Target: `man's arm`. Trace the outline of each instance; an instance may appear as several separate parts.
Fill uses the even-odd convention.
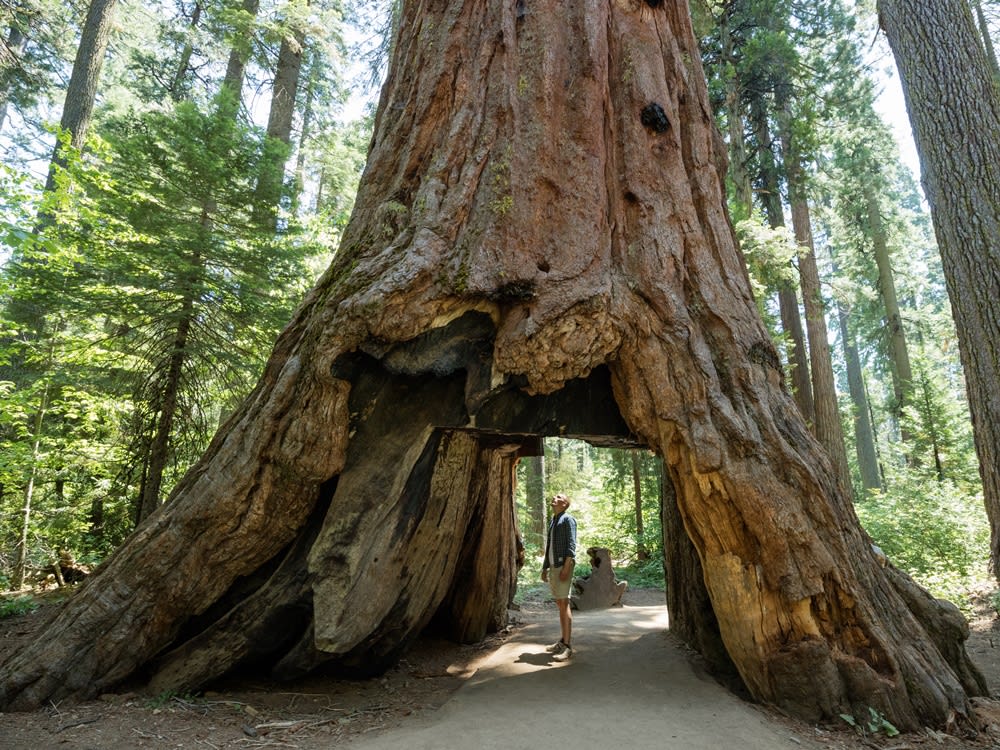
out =
[[[575,559],[576,555],[577,541],[577,527],[575,519],[571,516],[566,519],[568,524],[568,531],[567,556],[571,558]]]
[[[567,516],[565,522],[567,527],[566,554],[560,573],[560,580],[565,581],[571,575],[574,564],[575,566],[576,544],[576,536],[577,536],[575,519],[571,516]]]

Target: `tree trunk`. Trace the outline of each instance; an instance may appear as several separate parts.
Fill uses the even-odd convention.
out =
[[[507,624],[507,609],[513,600],[518,572],[524,562],[516,511],[513,502],[513,468],[521,443],[465,438],[476,443],[476,458],[469,487],[459,487],[458,507],[467,508],[468,524],[450,591],[439,608],[438,619],[442,622],[447,634],[460,643],[474,643],[480,641],[489,633],[498,631]]]
[[[259,385],[176,489],[171,504],[148,520],[79,592],[34,644],[20,650],[0,667],[0,706],[18,708],[106,691],[157,656],[213,628],[261,591],[278,601],[249,618],[254,653],[280,645],[255,663],[292,675],[325,658],[349,668],[384,668],[436,612],[464,631],[454,612],[501,613],[511,589],[496,582],[483,603],[456,609],[447,594],[468,588],[457,576],[476,555],[463,520],[501,518],[506,510],[477,511],[481,491],[468,479],[470,454],[435,436],[469,432],[501,472],[513,445],[539,435],[562,435],[620,448],[647,444],[667,461],[681,521],[695,552],[723,647],[754,697],[815,720],[872,706],[900,728],[938,725],[969,710],[967,695],[985,690],[945,612],[903,593],[877,561],[847,499],[783,385],[779,361],[755,306],[725,210],[722,153],[686,8],[675,4],[581,3],[528,5],[453,1],[405,4],[395,56],[381,99],[369,159],[341,252],[280,337]],[[261,589],[284,559],[302,587],[294,633],[279,626],[293,586]],[[516,559],[516,541],[503,544],[504,559]],[[229,669],[225,660],[199,677]]]
[[[938,481],[944,481],[945,476],[941,448],[941,439],[939,433],[937,420],[932,399],[931,385],[925,371],[921,367],[919,379],[924,417],[922,426],[926,439],[930,441],[930,447],[934,461],[935,473]]]
[[[882,484],[871,419],[869,417],[869,407],[860,358],[846,307],[839,299],[837,305],[838,320],[844,347],[845,368],[853,407],[852,421],[854,425],[856,453],[863,490],[881,490]]]
[[[845,489],[850,492],[852,486],[839,409],[826,323],[826,315],[814,246],[810,212],[804,185],[804,176],[798,148],[790,131],[791,115],[788,105],[782,111],[783,118],[782,138],[794,233],[798,247],[799,275],[806,321],[815,423],[815,435],[826,450]]]
[[[276,227],[285,166],[288,156],[305,39],[304,31],[297,28],[282,37],[276,68],[267,128],[267,145],[254,196],[254,221],[273,231]]]
[[[198,277],[202,260],[197,254],[190,261],[192,270],[188,273],[188,282],[177,291],[183,296],[169,356],[156,402],[156,428],[149,448],[147,469],[144,473],[137,517],[139,523],[159,509],[163,475],[168,462],[170,444],[184,369],[189,356],[187,349],[189,336],[195,317],[194,300],[199,284]],[[203,217],[203,225],[209,221],[206,213]]]
[[[30,525],[33,512],[34,495],[39,473],[44,428],[51,398],[51,380],[45,376],[36,412],[33,416],[33,427],[31,436],[32,448],[28,472],[24,489],[24,499],[21,516],[21,529],[15,554],[12,585],[15,590],[23,589],[26,579]],[[47,361],[44,370],[50,373],[53,367],[56,342],[54,338],[48,342]]]
[[[980,37],[989,67],[994,80],[1000,83],[1000,67],[987,20],[986,16],[983,9],[981,0],[971,0],[971,5],[976,15],[976,20],[978,24]]]
[[[665,465],[662,472],[660,514],[664,550],[666,602],[669,615],[670,630],[705,659],[713,673],[733,688],[745,690],[737,668],[727,651],[707,588],[699,554],[685,530],[677,502],[674,477],[670,475],[670,467]]]
[[[187,41],[182,51],[176,72],[170,86],[170,94],[174,101],[181,101],[184,97],[184,82],[187,76],[190,61],[194,51],[194,47],[192,41]],[[200,2],[195,2],[189,24],[192,34],[197,28],[201,20],[202,7]]]
[[[788,367],[793,396],[807,424],[812,428],[815,424],[815,408],[804,334],[795,288],[791,283],[783,283],[778,291],[779,309],[783,330],[788,339]],[[752,108],[753,123],[757,136],[763,189],[761,198],[770,227],[774,229],[785,226],[777,165],[771,147],[771,136],[767,113],[762,101],[757,101]]]
[[[13,82],[14,74],[21,62],[20,58],[27,46],[28,38],[22,31],[18,19],[15,18],[11,25],[0,59],[0,132],[6,120]]]
[[[242,95],[243,81],[253,39],[255,21],[259,7],[259,0],[244,0],[239,24],[234,33],[226,70],[220,90],[220,107],[224,114],[235,117],[239,111]]]
[[[70,133],[70,145],[77,149],[82,148],[92,115],[98,83],[113,25],[112,20],[117,0],[91,0],[82,31],[79,45],[67,89],[59,128]],[[57,169],[65,163],[61,155],[62,145],[58,141],[54,149],[45,187],[46,192],[55,190],[55,177]]]
[[[741,89],[739,79],[736,74],[736,55],[730,25],[730,13],[728,9],[723,11],[719,24],[719,33],[721,45],[721,61],[726,70],[725,103],[724,108],[728,135],[729,177],[734,189],[735,197],[740,213],[747,218],[752,214],[752,189],[748,167]]]
[[[886,312],[887,334],[894,394],[893,414],[899,424],[903,443],[908,444],[910,440],[902,415],[912,393],[913,380],[908,348],[895,286],[894,277],[890,258],[886,231],[882,220],[880,204],[872,186],[865,185],[865,197],[875,259],[878,271],[878,289]]]
[[[879,0],[881,22],[897,62],[920,159],[923,184],[931,212],[958,335],[986,507],[991,529],[991,569],[1000,580],[1000,425],[1000,398],[996,387],[1000,379],[1000,321],[995,312],[1000,293],[1000,249],[996,243],[1000,232],[1000,141],[1000,95],[989,70],[968,6],[960,0],[915,5],[894,0]],[[976,134],[975,138],[958,137],[958,134]]]
[[[640,469],[641,458],[637,451],[632,450],[630,454],[633,484],[633,489],[636,525],[636,551],[637,559],[642,562],[647,561],[649,556],[645,546],[644,539],[643,507],[641,473]]]
[[[315,86],[321,70],[317,55],[314,51],[311,57],[311,63],[307,66],[308,72],[307,83],[303,98],[304,100],[301,126],[296,153],[294,186],[291,197],[290,213],[293,217],[298,215],[302,195],[305,185],[305,167],[307,147],[312,136],[312,127],[314,115],[314,107],[313,103]]]
[[[46,381],[42,395],[41,403],[35,418],[34,433],[32,437],[32,451],[29,470],[24,492],[24,502],[22,510],[21,529],[14,561],[12,586],[14,590],[19,591],[24,587],[26,577],[28,554],[28,544],[34,494],[38,474],[43,425],[48,406],[49,385]]]
[[[545,458],[543,454],[536,456],[529,456],[524,459],[526,480],[525,485],[526,502],[531,523],[530,529],[526,530],[535,546],[544,550],[545,538],[545,520],[546,512],[545,489]]]
[[[852,486],[839,409],[826,323],[826,313],[814,249],[808,204],[803,199],[795,199],[792,204],[793,224],[797,242],[799,246],[799,269],[808,336],[811,380],[813,387],[816,437],[826,450],[843,485],[850,492]]]

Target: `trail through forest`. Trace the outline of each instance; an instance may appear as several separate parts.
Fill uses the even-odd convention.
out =
[[[401,747],[424,750],[458,746],[483,749],[530,750],[558,737],[558,746],[585,748],[656,747],[714,750],[734,746],[750,750],[822,746],[796,737],[787,727],[769,721],[767,715],[725,690],[711,677],[692,666],[685,651],[666,633],[667,611],[663,605],[620,608],[576,613],[575,655],[569,663],[557,663],[543,648],[558,635],[554,620],[529,624],[493,653],[470,680],[434,716],[357,743],[359,750],[388,750]]]
[[[381,678],[352,682],[320,677],[283,685],[235,680],[200,696],[142,696],[132,693],[104,696],[102,700],[73,706],[50,706],[42,712],[0,714],[0,750],[139,748],[294,748],[312,750],[346,745],[357,750],[379,750],[403,747],[418,750],[454,747],[532,749],[559,737],[559,744],[580,748],[653,747],[693,750],[738,747],[745,750],[882,748],[889,750],[940,748],[947,750],[1000,747],[1000,734],[961,739],[930,731],[891,738],[882,732],[862,735],[843,725],[815,726],[785,718],[775,712],[740,699],[705,672],[698,657],[669,635],[662,590],[628,591],[623,608],[575,613],[575,654],[569,663],[556,663],[543,649],[558,633],[552,602],[526,601],[512,628],[481,645],[460,647],[433,639],[421,639],[396,668]],[[984,609],[974,623],[969,648],[995,693],[1000,675],[1000,629],[996,615]],[[0,621],[0,658],[32,634],[37,613]]]

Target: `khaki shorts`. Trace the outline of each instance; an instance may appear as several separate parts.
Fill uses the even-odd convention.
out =
[[[550,568],[548,572],[549,583],[552,594],[555,599],[567,599],[570,595],[570,591],[573,579],[572,567],[570,573],[565,581],[560,579],[560,575],[562,568],[559,568]]]

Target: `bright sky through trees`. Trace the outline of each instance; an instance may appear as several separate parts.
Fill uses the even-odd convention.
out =
[[[880,36],[873,47],[871,66],[881,89],[875,103],[878,112],[890,126],[900,151],[900,158],[918,180],[920,176],[919,161],[912,133],[900,80],[890,52],[884,38]]]

